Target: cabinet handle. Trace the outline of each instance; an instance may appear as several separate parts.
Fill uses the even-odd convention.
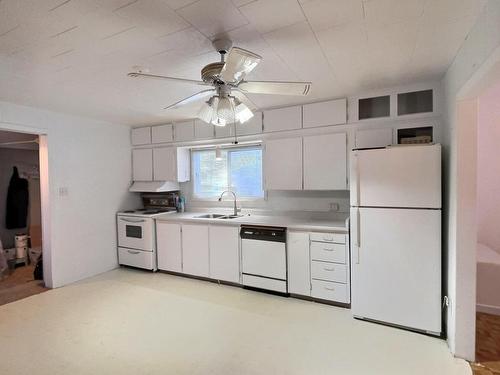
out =
[[[324,289],[331,291],[335,291],[335,288],[324,287],[326,288]]]
[[[333,268],[324,268],[325,271],[332,271],[336,270],[332,267]]]
[[[323,237],[323,240],[326,241],[330,242],[334,240],[333,239],[332,237]]]
[[[140,251],[136,251],[128,250],[128,253],[133,254],[135,255],[140,253]]]
[[[323,248],[324,251],[334,251],[334,249],[332,248]]]

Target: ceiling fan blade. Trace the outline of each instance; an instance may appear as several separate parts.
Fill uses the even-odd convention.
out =
[[[262,59],[262,57],[254,53],[234,46],[230,51],[220,74],[220,79],[227,83],[234,83],[239,82],[259,64]]]
[[[252,101],[242,92],[236,89],[231,90],[231,94],[251,109],[255,110],[258,109],[257,105]]]
[[[237,86],[239,90],[245,93],[270,94],[283,95],[292,95],[303,96],[307,95],[310,91],[312,83],[310,82],[290,82],[268,81],[243,81]]]
[[[192,95],[177,102],[164,108],[165,109],[174,109],[194,102],[199,101],[207,97],[214,95],[217,92],[213,89],[207,89]]]
[[[202,81],[188,79],[157,75],[142,73],[136,72],[132,72],[127,74],[129,77],[138,78],[144,78],[155,79],[171,81],[175,82],[188,83],[200,85],[210,85]]]

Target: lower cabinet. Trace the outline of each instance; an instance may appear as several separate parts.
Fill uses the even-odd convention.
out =
[[[301,295],[309,296],[311,287],[310,282],[310,264],[309,241],[309,234],[306,232],[295,232],[289,231],[287,235],[288,277],[288,289],[289,293]]]
[[[163,270],[177,272],[182,272],[182,254],[181,231],[181,225],[176,223],[161,222],[157,220],[156,224],[157,242],[157,255],[158,269]]]
[[[239,243],[239,226],[233,226],[211,225],[209,228],[209,240],[210,262],[210,277],[214,279],[236,283],[240,283],[240,266]]]
[[[318,233],[297,232],[289,231],[287,243],[288,253],[288,293],[346,304],[350,304],[350,282],[348,241],[347,234],[339,233]]]
[[[182,243],[183,265],[183,273],[196,276],[209,277],[209,244],[208,225],[186,224],[182,224]]]

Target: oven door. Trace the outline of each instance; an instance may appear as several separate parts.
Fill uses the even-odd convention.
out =
[[[154,220],[150,218],[145,218],[129,216],[123,216],[119,215],[117,218],[118,246],[133,249],[137,249],[147,251],[154,251]]]

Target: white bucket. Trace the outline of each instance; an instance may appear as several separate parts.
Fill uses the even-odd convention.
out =
[[[19,259],[26,258],[28,253],[28,248],[27,246],[25,247],[16,247],[16,258]]]
[[[15,237],[15,246],[16,248],[21,247],[28,247],[28,238],[29,238],[27,234],[17,234]]]

